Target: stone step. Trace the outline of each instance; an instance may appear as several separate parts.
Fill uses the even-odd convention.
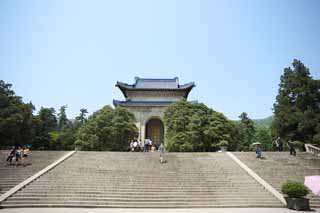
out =
[[[231,198],[233,202],[252,201],[252,197],[245,197],[233,196],[232,198],[226,197],[217,197],[213,196],[209,197],[190,197],[184,196],[176,197],[170,196],[172,197],[147,197],[149,198],[143,197],[96,197],[98,196],[92,197],[87,196],[75,197],[34,197],[28,196],[30,197],[19,197],[11,198],[7,199],[7,202],[30,202],[37,201],[35,202],[50,201],[60,201],[64,202],[69,201],[79,201],[79,200],[87,202],[91,201],[98,202],[104,201],[109,202],[119,201],[132,202],[181,202],[190,201],[188,202],[197,201],[221,201],[228,202]],[[257,197],[253,200],[256,202],[260,201],[267,202],[273,202],[276,200],[270,196],[270,198],[266,197]]]
[[[241,207],[278,207],[283,205],[244,171],[224,153],[168,153],[168,164],[160,165],[158,161],[159,155],[136,153],[79,152],[24,188],[5,201],[1,205],[8,208],[13,206],[20,207],[46,207],[50,206],[61,207],[88,207],[159,208],[228,207],[232,206]],[[101,164],[101,162],[108,162],[108,164]]]
[[[223,204],[211,203],[189,203],[191,202],[183,203],[167,203],[162,205],[158,204],[131,203],[129,204],[124,203],[108,204],[85,204],[80,202],[78,203],[53,203],[31,204],[19,204],[15,203],[11,204],[1,204],[0,207],[5,208],[49,208],[47,207],[54,208],[62,207],[77,208],[251,208],[280,208],[284,206],[280,204],[268,203],[267,204],[263,203],[248,204],[248,203],[241,204],[237,203],[227,203]]]
[[[35,201],[31,200],[27,201],[14,200],[14,201],[10,200],[6,201],[6,204],[45,204],[43,203],[52,204],[59,203],[64,204],[83,203],[83,204],[87,203],[93,205],[114,204],[120,204],[127,205],[131,204],[150,205],[155,205],[178,204],[178,205],[190,203],[198,204],[203,203],[208,203],[206,204],[215,203],[219,203],[219,202],[219,201],[212,200],[204,201],[199,199],[199,200],[186,199],[184,200],[160,200],[146,201],[142,200],[139,202],[140,201],[130,200],[111,200],[103,202],[104,201],[94,200],[65,200],[61,199],[63,200],[39,200]],[[269,201],[269,200],[264,201],[256,200],[236,200],[231,202],[235,203],[233,204],[245,204],[247,203],[260,205],[258,204],[274,204],[273,200]],[[223,199],[220,203],[221,204],[225,203],[226,206],[230,201],[231,200],[227,200],[223,201]]]
[[[71,197],[69,198],[78,197],[112,197],[135,198],[141,196],[141,193],[58,193],[26,193],[17,193],[14,198],[27,197]],[[235,195],[234,194],[226,193],[220,193],[218,194],[214,193],[210,194],[201,192],[195,193],[194,192],[190,193],[182,193],[184,194],[173,192],[174,193],[169,193],[165,192],[167,193],[144,193],[142,194],[146,196],[146,195],[158,198],[161,197],[191,197],[196,195],[198,197],[196,198],[205,197],[219,197],[226,198],[235,197]],[[260,194],[256,194],[254,198],[266,198],[266,196]],[[241,197],[245,197],[252,198],[252,194],[242,194]],[[14,199],[11,197],[7,199]]]
[[[239,187],[215,186],[210,187],[208,186],[199,187],[197,186],[193,187],[191,186],[175,187],[165,186],[159,187],[155,186],[153,187],[149,186],[145,187],[130,187],[130,188],[122,186],[116,187],[118,186],[102,187],[88,187],[90,186],[78,188],[80,187],[53,187],[47,188],[35,186],[31,186],[27,188],[23,191],[33,190],[31,191],[49,191],[47,190],[54,191],[118,191],[122,190],[129,191],[179,191],[194,191],[192,190],[201,191],[220,191],[218,190],[225,191],[225,190],[232,191],[244,191],[245,193],[253,191],[255,191],[260,188],[256,187],[251,188],[243,186]]]

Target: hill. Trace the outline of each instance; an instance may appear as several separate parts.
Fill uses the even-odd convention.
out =
[[[262,119],[253,119],[256,129],[257,128],[265,127],[268,128],[270,127],[274,119],[274,117],[273,116],[269,116],[269,117]]]
[[[261,127],[269,128],[271,126],[272,122],[274,119],[274,117],[273,116],[269,116],[269,117],[261,119],[252,119],[256,128],[263,128]],[[235,120],[236,123],[238,123],[241,121],[239,120]]]

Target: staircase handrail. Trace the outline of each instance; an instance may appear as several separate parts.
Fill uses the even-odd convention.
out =
[[[312,155],[320,156],[320,148],[315,146],[311,144],[305,144],[306,152],[309,153],[314,154]]]

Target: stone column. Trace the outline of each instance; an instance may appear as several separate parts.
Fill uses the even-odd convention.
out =
[[[141,133],[140,138],[141,142],[144,142],[145,138],[146,124],[145,122],[141,122],[140,125],[140,135]]]

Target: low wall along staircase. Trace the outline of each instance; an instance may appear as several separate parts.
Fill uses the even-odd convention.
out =
[[[110,207],[133,208],[165,208],[232,207],[283,207],[282,203],[265,189],[242,169],[225,153],[168,153],[168,163],[160,165],[158,153],[91,152],[78,152],[50,171],[34,181],[1,203],[1,207]]]

